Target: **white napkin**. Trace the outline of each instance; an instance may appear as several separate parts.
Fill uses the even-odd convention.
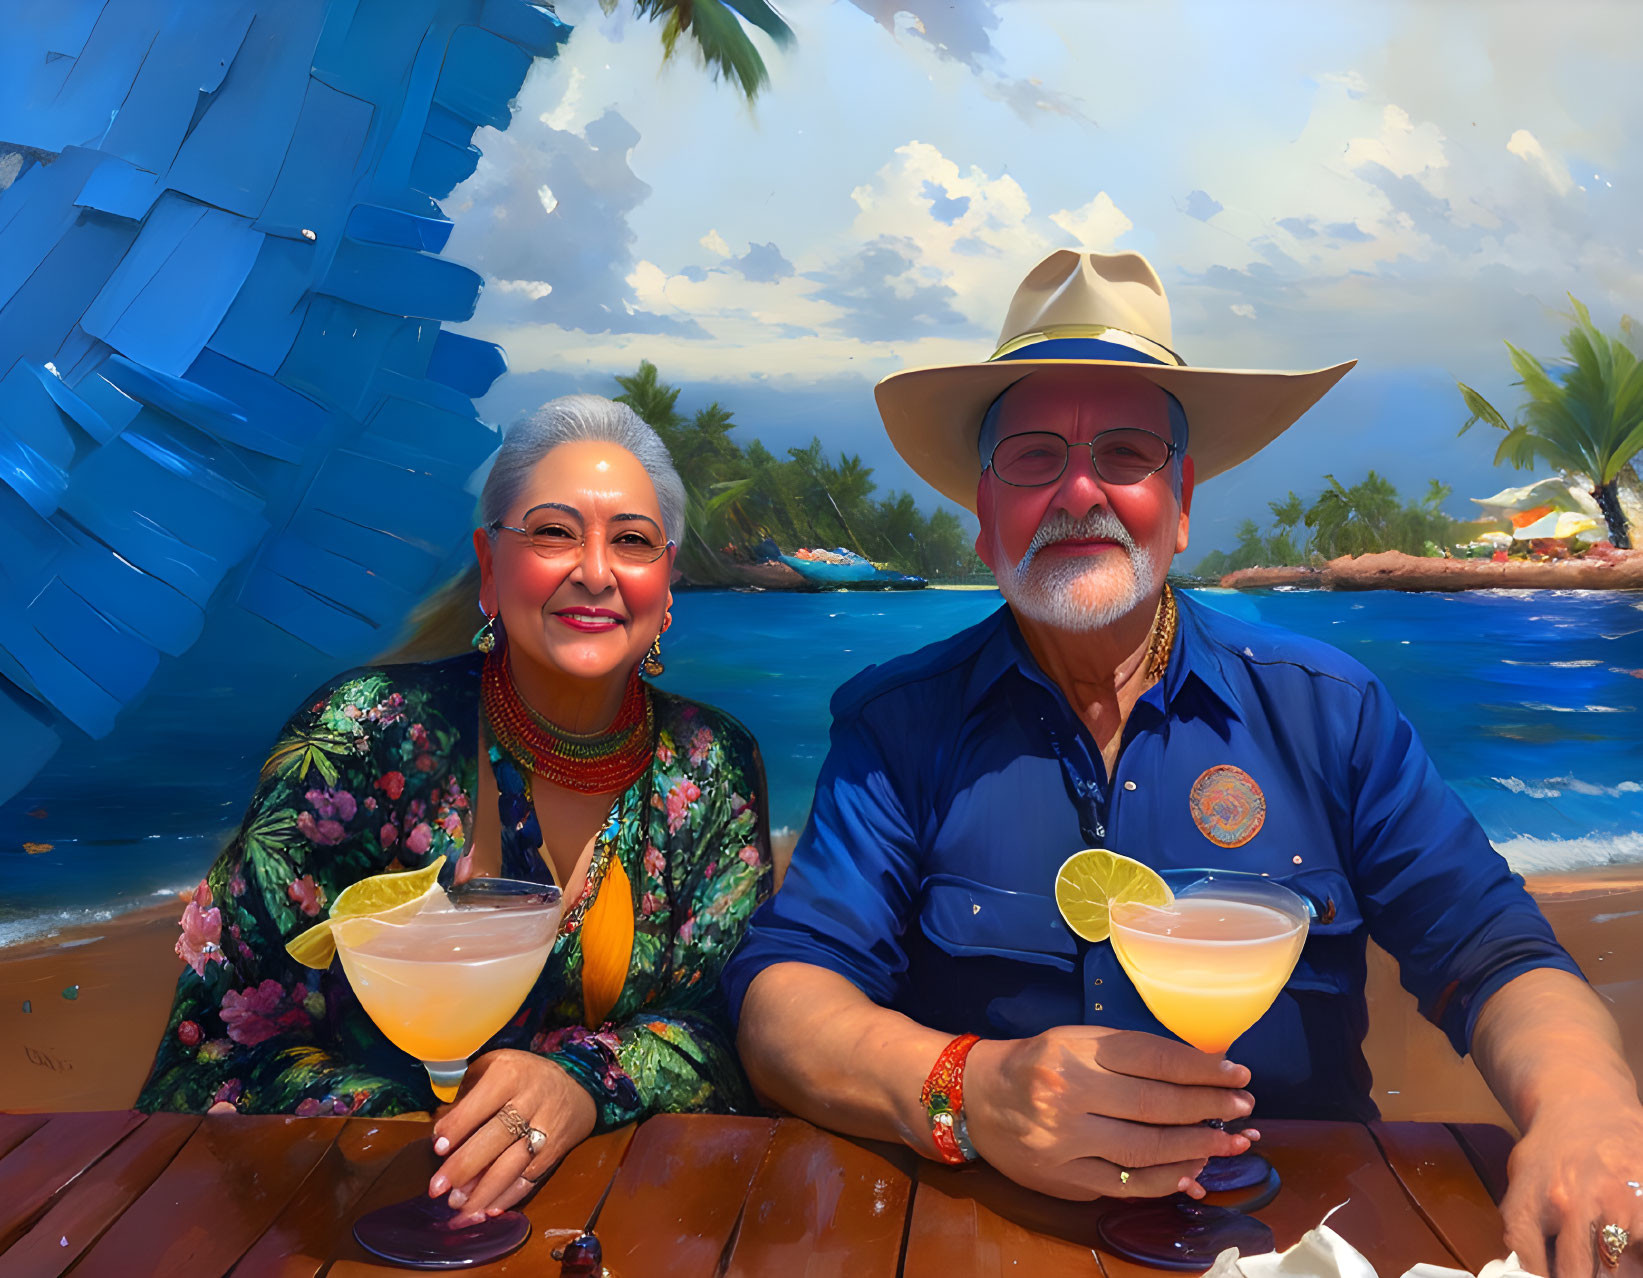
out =
[[[1322,1222],[1282,1254],[1273,1252],[1242,1258],[1236,1248],[1229,1248],[1218,1256],[1204,1278],[1378,1278],[1376,1271],[1364,1256],[1327,1224],[1328,1218],[1346,1204],[1342,1203],[1325,1215]],[[1475,1278],[1537,1278],[1520,1267],[1516,1252],[1485,1265]],[[1474,1278],[1466,1271],[1422,1262],[1407,1270],[1401,1278]]]

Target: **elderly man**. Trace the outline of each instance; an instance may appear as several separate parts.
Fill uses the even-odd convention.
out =
[[[1507,1238],[1530,1268],[1544,1274],[1554,1239],[1558,1278],[1590,1278],[1596,1258],[1617,1265],[1631,1232],[1643,1230],[1643,1117],[1614,1023],[1373,675],[1329,646],[1219,614],[1169,590],[1165,572],[1187,544],[1193,483],[1242,462],[1293,422],[1351,367],[1279,374],[1188,368],[1173,351],[1163,287],[1143,257],[1058,252],[1033,269],[1014,297],[998,352],[985,363],[896,374],[877,389],[890,438],[923,478],[979,514],[978,552],[994,571],[1007,605],[976,627],[859,675],[834,696],[832,746],[783,890],[761,911],[726,975],[746,1068],[761,1094],[790,1111],[850,1134],[901,1140],[930,1158],[983,1159],[1020,1184],[1060,1197],[1203,1195],[1196,1178],[1207,1157],[1243,1153],[1257,1137],[1201,1124],[1256,1115],[1368,1120],[1376,1114],[1362,1048],[1366,938],[1372,936],[1399,959],[1404,982],[1461,1054],[1469,1052],[1524,1133],[1512,1159]],[[1106,944],[1080,941],[1059,916],[1052,888],[1061,861],[1084,846],[1104,846],[1159,868],[1208,866],[1257,872],[1291,884],[1320,906],[1298,966],[1272,1008],[1221,1060],[1166,1037]]]

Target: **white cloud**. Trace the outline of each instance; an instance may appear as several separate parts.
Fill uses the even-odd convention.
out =
[[[1134,224],[1115,204],[1107,192],[1103,191],[1079,210],[1060,210],[1049,217],[1052,222],[1073,237],[1077,247],[1092,251],[1107,251],[1126,233],[1132,229]]]
[[[558,201],[547,184],[542,184],[537,189],[537,197],[542,206],[545,213],[552,214],[557,207]]]
[[[916,255],[915,272],[928,283],[943,285],[953,292],[953,305],[983,331],[990,333],[999,321],[1001,302],[1012,294],[1024,267],[1056,247],[1042,223],[1034,220],[1027,192],[1006,172],[994,178],[974,164],[964,169],[931,144],[916,140],[896,148],[893,158],[850,194],[858,210],[849,230],[856,245],[870,244],[883,238],[909,243]],[[946,221],[933,215],[938,200],[946,211]]]
[[[726,258],[731,255],[731,248],[716,229],[711,229],[699,240],[699,244],[717,257]]]
[[[498,280],[491,281],[490,287],[505,293],[520,294],[533,301],[538,300],[552,293],[552,285],[545,281],[521,280]]]
[[[1380,128],[1374,136],[1353,138],[1347,145],[1344,159],[1348,168],[1356,169],[1370,163],[1378,164],[1399,176],[1409,176],[1445,167],[1449,164],[1444,148],[1444,136],[1434,123],[1424,122],[1417,126],[1403,108],[1389,103],[1383,109]]]
[[[564,131],[578,131],[593,117],[581,118],[582,90],[586,78],[582,68],[573,65],[570,69],[565,88],[556,106],[551,110],[542,112],[538,118],[540,122],[555,130]]]
[[[1528,129],[1518,129],[1512,134],[1507,143],[1508,152],[1522,159],[1559,195],[1567,195],[1574,186],[1574,181],[1566,165],[1560,160],[1548,153],[1538,139]]]
[[[1234,304],[1229,308],[1233,314],[1250,319],[1254,319],[1257,313],[1255,306],[1248,304]]]

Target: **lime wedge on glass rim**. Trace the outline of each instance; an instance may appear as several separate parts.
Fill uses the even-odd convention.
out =
[[[420,869],[369,876],[349,886],[333,902],[327,919],[305,930],[287,943],[286,949],[291,958],[305,966],[323,970],[329,966],[336,952],[335,929],[352,920],[376,919],[385,921],[412,916],[419,912],[433,893],[441,891],[437,877],[446,859],[443,855]]]
[[[1074,933],[1086,941],[1099,942],[1107,940],[1110,934],[1110,906],[1119,902],[1130,902],[1163,908],[1173,904],[1173,895],[1164,880],[1148,866],[1105,849],[1085,849],[1070,856],[1058,870],[1055,883],[1055,899],[1063,919]]]

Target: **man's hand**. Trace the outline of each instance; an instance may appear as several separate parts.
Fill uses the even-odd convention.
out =
[[[1251,1113],[1254,1101],[1242,1088],[1250,1079],[1249,1070],[1174,1041],[1146,1033],[1089,1027],[1061,1027],[1028,1039],[982,1041],[971,1050],[965,1068],[964,1109],[970,1137],[979,1155],[1007,1177],[1031,1189],[1062,1198],[1086,1200],[1100,1196],[1155,1197],[1183,1190],[1201,1198],[1195,1178],[1208,1157],[1244,1153],[1259,1133],[1231,1133],[1199,1125],[1206,1119],[1239,1119]]]
[[[448,1155],[427,1189],[431,1198],[448,1193],[451,1207],[464,1210],[456,1225],[471,1224],[504,1211],[533,1191],[537,1183],[568,1151],[592,1133],[597,1115],[592,1098],[559,1065],[524,1051],[502,1050],[481,1055],[469,1067],[458,1100],[441,1114],[434,1127],[434,1152]],[[513,1136],[498,1115],[506,1103],[549,1139],[534,1158],[530,1156],[526,1141]]]
[[[1625,1254],[1616,1278],[1643,1278],[1643,1109],[1635,1099],[1618,1098],[1618,1104],[1596,1104],[1593,1097],[1572,1095],[1562,1104],[1544,1106],[1511,1154],[1509,1187],[1502,1205],[1508,1247],[1516,1251],[1525,1270],[1552,1278],[1591,1278],[1615,1273],[1600,1262],[1597,1231],[1610,1222],[1627,1231],[1634,1241]]]

